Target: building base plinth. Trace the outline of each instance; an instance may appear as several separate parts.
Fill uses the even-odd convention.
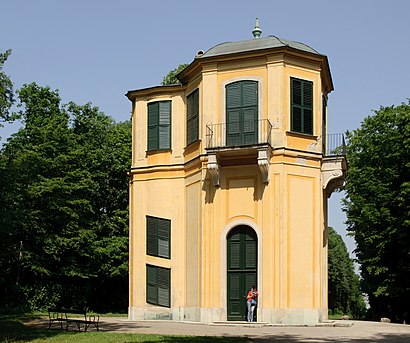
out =
[[[129,307],[128,312],[128,316],[129,320],[168,320],[194,322],[199,322],[208,324],[223,321],[227,321],[226,314],[226,310],[219,308],[180,307],[170,308],[156,307]],[[257,321],[270,324],[299,325],[313,325],[324,322],[327,318],[327,309],[282,309],[260,308],[257,311]]]

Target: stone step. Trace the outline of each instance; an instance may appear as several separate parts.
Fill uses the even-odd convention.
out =
[[[338,321],[328,320],[321,323],[314,323],[306,324],[308,323],[302,324],[304,323],[298,324],[294,323],[294,324],[283,324],[276,323],[274,324],[266,322],[258,322],[236,321],[215,321],[210,325],[230,326],[253,327],[262,327],[266,326],[279,327],[350,327],[355,323],[351,321]]]
[[[242,326],[257,327],[261,327],[266,326],[269,324],[266,322],[256,322],[238,321],[216,321],[212,323],[212,325],[231,326]]]

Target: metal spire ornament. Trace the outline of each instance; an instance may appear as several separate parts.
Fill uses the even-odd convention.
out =
[[[262,32],[262,31],[259,26],[259,21],[257,16],[256,20],[255,27],[252,31],[252,33],[254,37],[255,38],[259,38]]]

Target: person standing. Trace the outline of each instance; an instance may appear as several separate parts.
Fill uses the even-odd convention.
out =
[[[257,304],[258,292],[255,286],[253,285],[249,291],[247,295],[247,321],[249,322],[253,322],[253,317],[255,308]]]

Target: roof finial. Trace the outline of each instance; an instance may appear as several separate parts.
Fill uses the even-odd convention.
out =
[[[259,26],[259,21],[257,16],[256,20],[255,27],[252,32],[252,33],[254,37],[255,38],[259,38],[262,32],[262,31]]]

